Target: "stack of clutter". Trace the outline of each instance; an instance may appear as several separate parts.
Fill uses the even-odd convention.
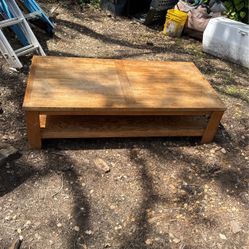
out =
[[[202,35],[209,21],[213,18],[221,16],[225,12],[226,8],[220,0],[211,0],[208,5],[204,4],[202,0],[179,0],[175,6],[174,10],[168,10],[168,13],[164,29],[164,33],[168,35],[175,36],[180,36],[183,31],[190,36],[194,36],[196,38],[202,39]]]
[[[249,25],[237,21],[231,20],[221,15],[226,11],[226,9],[220,0],[210,0],[208,5],[203,4],[201,0],[179,0],[174,9],[167,10],[166,21],[163,29],[164,34],[176,37],[180,37],[183,32],[189,36],[202,40],[203,50],[205,52],[241,65],[245,67],[249,68]]]
[[[116,15],[123,15],[135,18],[138,21],[145,24],[146,25],[152,25],[158,23],[163,23],[164,21],[167,10],[172,8],[177,4],[178,0],[101,0],[101,7],[109,11],[113,14]]]

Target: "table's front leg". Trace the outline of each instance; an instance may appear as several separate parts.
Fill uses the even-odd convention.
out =
[[[40,149],[42,144],[41,137],[40,125],[39,112],[30,111],[26,111],[26,116],[27,132],[28,140],[29,144],[32,149]]]
[[[220,121],[224,112],[225,111],[216,111],[212,112],[210,117],[206,128],[202,137],[201,143],[208,143],[212,142],[219,126]]]

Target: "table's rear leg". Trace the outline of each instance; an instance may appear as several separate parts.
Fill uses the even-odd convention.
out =
[[[201,143],[208,143],[212,142],[215,135],[219,126],[220,121],[224,112],[225,111],[214,111],[216,112],[212,112],[210,117],[206,128],[202,137]]]
[[[41,138],[40,125],[39,112],[26,111],[26,115],[27,131],[28,141],[32,149],[40,149],[42,144]]]

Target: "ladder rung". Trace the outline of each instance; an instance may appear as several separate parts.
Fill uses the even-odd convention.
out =
[[[0,28],[8,27],[19,23],[23,21],[25,19],[22,17],[18,18],[17,16],[16,18],[12,18],[5,20],[1,21],[0,24]]]
[[[26,20],[34,19],[37,18],[41,16],[41,12],[40,11],[36,11],[25,15],[23,16],[27,19]]]
[[[37,49],[38,47],[33,45],[30,45],[23,47],[19,49],[15,50],[15,53],[18,57],[29,53]]]

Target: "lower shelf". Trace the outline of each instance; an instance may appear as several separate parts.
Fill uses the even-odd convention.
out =
[[[207,120],[205,117],[187,116],[72,116],[50,115],[40,115],[40,120],[41,134],[42,138],[77,138],[120,137],[150,137],[173,136],[202,136],[205,128],[207,125]]]

